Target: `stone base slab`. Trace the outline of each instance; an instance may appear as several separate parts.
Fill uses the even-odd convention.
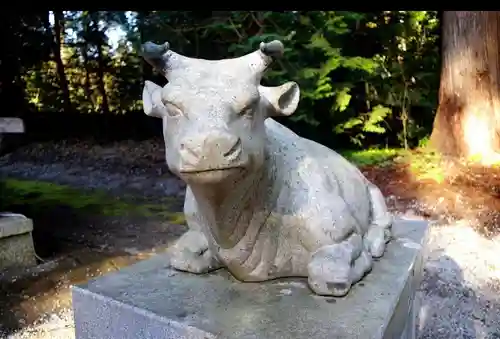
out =
[[[147,339],[174,338],[289,339],[355,338],[364,339],[415,338],[415,328],[418,303],[415,299],[416,292],[421,280],[428,230],[428,222],[399,220],[394,225],[393,238],[383,258],[375,262],[374,269],[343,298],[322,297],[312,294],[304,279],[286,279],[263,283],[243,283],[235,281],[226,271],[221,270],[212,274],[200,275],[178,272],[168,267],[168,256],[163,254],[79,286],[73,286],[73,304],[77,339]]]
[[[0,213],[0,270],[14,268],[27,267],[36,265],[36,259],[32,235],[33,225],[32,220],[22,215],[10,214],[4,214]]]

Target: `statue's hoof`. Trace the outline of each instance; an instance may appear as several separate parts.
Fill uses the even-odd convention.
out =
[[[351,282],[347,280],[343,281],[329,281],[313,279],[309,278],[309,286],[316,294],[324,296],[328,296],[341,297],[347,295],[351,288]]]
[[[217,268],[218,263],[208,248],[208,244],[203,234],[197,231],[190,230],[181,237],[169,251],[170,257],[170,266],[178,270],[197,274],[206,273]]]
[[[352,251],[352,247],[347,243],[336,244],[322,247],[313,254],[311,260],[308,265],[308,281],[311,288],[315,293],[319,295],[340,297],[346,295],[351,288],[353,282]],[[359,246],[362,246],[361,237],[358,238]]]
[[[370,253],[373,258],[378,258],[382,257],[385,251],[387,243],[391,240],[391,234],[390,229],[385,228],[381,227],[375,225],[370,228],[364,238],[365,247]]]
[[[334,261],[328,258],[319,258],[310,263],[308,269],[309,272],[308,281],[311,288],[315,293],[319,295],[340,297],[346,295],[351,288],[352,283],[351,274],[351,268],[349,264],[342,262]]]
[[[181,271],[199,274],[207,273],[217,268],[212,257],[206,256],[202,256],[191,253],[188,255],[172,255],[170,259],[170,266],[175,269]]]
[[[351,287],[351,283],[338,283],[340,282],[335,283],[331,282],[327,282],[326,285],[328,289],[329,292],[334,296],[342,296],[346,295],[349,291]]]

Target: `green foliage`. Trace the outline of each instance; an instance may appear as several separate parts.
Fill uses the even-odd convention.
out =
[[[436,11],[387,11],[365,12],[339,11],[295,11],[281,12],[259,11],[148,11],[130,12],[100,11],[64,12],[65,31],[61,53],[69,86],[70,99],[76,110],[87,113],[110,111],[116,113],[124,113],[141,108],[142,81],[149,78],[162,84],[166,81],[156,74],[140,59],[139,51],[140,43],[149,40],[160,43],[167,39],[175,50],[186,55],[212,59],[239,56],[257,49],[260,42],[281,39],[286,47],[285,56],[273,65],[262,82],[267,85],[277,85],[290,80],[298,82],[301,89],[301,104],[290,120],[295,129],[312,131],[311,136],[316,137],[321,130],[322,141],[333,144],[348,142],[363,147],[388,143],[410,147],[429,134],[436,104],[438,83],[438,20]],[[52,46],[52,58],[45,57],[38,63],[26,62],[26,67],[21,72],[27,100],[41,111],[63,110],[63,89],[57,70]],[[31,17],[29,24],[46,35],[36,43],[44,50],[51,46],[49,39],[54,29],[42,21]],[[113,49],[109,37],[110,32],[119,28],[127,34]],[[25,29],[15,28],[23,38],[32,38]]]
[[[389,108],[381,105],[376,105],[372,111],[365,113],[349,119],[349,120],[342,124],[337,125],[335,131],[337,134],[343,133],[347,130],[361,129],[361,132],[382,134],[386,132],[386,130],[381,124],[388,115],[393,111]],[[363,134],[359,133],[351,139],[352,142],[361,146],[361,142],[358,140],[364,138]]]

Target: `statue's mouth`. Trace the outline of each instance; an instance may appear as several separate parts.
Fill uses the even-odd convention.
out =
[[[179,173],[186,181],[189,181],[203,183],[214,183],[223,181],[236,175],[241,173],[245,169],[241,166],[235,166],[233,167],[229,167],[209,169],[198,170],[180,170]]]
[[[241,166],[234,166],[232,167],[217,168],[207,169],[203,169],[199,170],[199,169],[194,170],[188,169],[190,170],[182,170],[178,171],[182,174],[189,174],[187,175],[195,174],[199,174],[219,172],[224,172],[237,170],[241,170],[244,168]]]

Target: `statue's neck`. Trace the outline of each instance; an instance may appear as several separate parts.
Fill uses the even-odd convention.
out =
[[[207,220],[213,237],[220,246],[224,248],[231,248],[244,236],[254,214],[255,210],[260,208],[266,202],[258,200],[265,200],[265,194],[268,184],[268,168],[264,165],[259,170],[248,173],[237,181],[228,182],[207,186],[190,185],[191,189]]]

